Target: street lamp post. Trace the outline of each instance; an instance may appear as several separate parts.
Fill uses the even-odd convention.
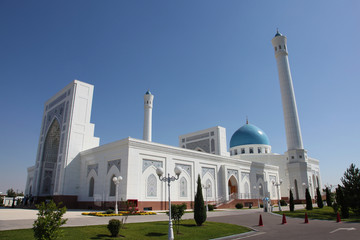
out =
[[[209,184],[205,185],[202,185],[202,186],[206,191],[205,190],[206,194],[206,209],[208,213],[208,202],[207,197],[208,193],[207,195],[207,189],[208,189],[212,186]]]
[[[170,182],[173,181],[178,180],[180,175],[182,171],[180,167],[176,166],[174,170],[176,177],[172,176],[173,177],[170,177],[170,173],[168,173],[168,177],[162,177],[163,173],[164,175],[164,171],[161,167],[157,168],[156,172],[160,180],[160,181],[167,182],[168,184],[168,189],[169,201],[168,199],[169,205],[169,223],[168,236],[168,240],[173,240],[174,238],[172,222],[171,217],[171,207],[170,188]]]
[[[113,179],[112,179],[116,187],[115,192],[115,214],[118,214],[118,187],[122,178],[123,177],[119,176],[117,177],[113,177]]]
[[[282,211],[280,201],[280,195],[279,188],[282,183],[282,179],[280,179],[279,183],[277,183],[274,181],[272,182],[275,187],[276,185],[277,189],[278,197],[278,201],[279,211]]]

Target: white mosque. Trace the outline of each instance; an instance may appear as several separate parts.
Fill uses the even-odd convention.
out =
[[[309,188],[311,196],[315,196],[316,188],[321,186],[319,160],[309,157],[303,146],[297,109],[289,64],[286,37],[277,32],[272,40],[278,69],[284,115],[287,145],[287,151],[283,154],[272,153],[269,139],[263,130],[247,122],[232,135],[228,151],[226,139],[226,129],[219,126],[179,136],[179,147],[152,142],[152,110],[154,103],[154,96],[148,90],[144,97],[144,126],[143,139],[127,138],[99,146],[99,138],[94,137],[94,124],[90,123],[93,92],[93,86],[77,80],[72,82],[45,103],[41,129],[35,165],[27,169],[28,173],[25,193],[30,194],[39,200],[51,197],[55,200],[64,202],[69,208],[105,208],[114,205],[116,188],[112,177],[122,176],[118,189],[118,199],[136,201],[140,210],[147,209],[158,210],[167,208],[168,193],[166,184],[159,180],[156,170],[161,167],[165,173],[174,176],[174,167],[180,167],[182,171],[178,180],[171,183],[171,198],[173,203],[185,203],[191,208],[195,195],[198,174],[206,188],[203,195],[209,201],[228,208],[239,202],[257,205],[259,198],[269,197],[274,202],[280,198],[285,199],[289,198],[289,188],[293,191],[295,200],[301,201],[305,199],[305,188]]]

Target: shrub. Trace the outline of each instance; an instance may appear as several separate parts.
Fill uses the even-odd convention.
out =
[[[59,208],[52,200],[46,204],[43,202],[36,206],[39,210],[38,217],[35,221],[33,225],[34,237],[38,240],[52,240],[60,238],[62,235],[62,231],[60,230],[60,226],[66,223],[67,219],[62,219],[63,214],[66,212],[66,207]]]
[[[242,209],[243,208],[243,204],[242,203],[238,203],[234,206],[238,209]]]
[[[319,188],[316,189],[317,197],[317,204],[319,208],[323,208],[323,203],[321,194]]]
[[[283,206],[287,206],[287,204],[285,200],[280,200],[280,205]]]
[[[337,213],[339,208],[338,204],[335,202],[332,204],[332,207],[335,213]]]
[[[307,210],[311,210],[313,209],[311,196],[310,195],[308,188],[306,188],[306,194],[305,192],[306,198],[306,208]]]
[[[208,209],[209,211],[213,211],[215,209],[215,205],[208,205]]]
[[[120,221],[117,219],[111,219],[108,224],[107,227],[110,232],[112,237],[117,237],[121,227],[121,221]]]
[[[206,208],[204,204],[204,202],[202,192],[202,188],[200,175],[198,175],[197,186],[197,192],[195,196],[194,213],[194,219],[197,225],[197,226],[201,226],[206,220],[207,217]]]
[[[180,205],[171,204],[171,217],[175,222],[176,226],[177,234],[179,234],[180,221],[182,216],[183,216],[184,212],[186,209],[187,208],[185,203],[184,203]],[[167,215],[169,215],[169,212],[167,212]]]
[[[106,214],[113,214],[115,211],[113,209],[109,209],[104,212]]]
[[[289,201],[290,206],[289,207],[291,212],[293,212],[295,207],[294,206],[294,200],[292,191],[290,188],[290,203]]]
[[[330,190],[327,186],[325,190],[326,194],[326,200],[327,206],[332,206],[332,200],[333,202]]]
[[[340,207],[341,217],[344,218],[349,218],[349,209],[348,200],[346,196],[344,195],[342,187],[339,184],[338,187],[336,190],[336,200],[338,204]]]

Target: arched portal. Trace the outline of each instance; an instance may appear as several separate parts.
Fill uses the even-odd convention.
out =
[[[56,171],[58,154],[60,139],[60,126],[56,118],[52,123],[50,127],[46,136],[44,146],[42,158],[42,164],[41,179],[40,183],[41,183],[40,193],[43,195],[52,195],[54,191],[54,187]]]
[[[238,184],[236,178],[233,176],[231,176],[228,182],[228,192],[230,196],[230,198],[235,198],[237,197],[238,189]]]

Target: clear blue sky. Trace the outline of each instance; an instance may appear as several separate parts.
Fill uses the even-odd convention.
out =
[[[0,191],[4,192],[11,187],[20,191],[24,190],[27,168],[34,164],[39,136],[44,102],[74,79],[80,80],[95,85],[91,122],[95,124],[95,135],[101,138],[101,145],[127,137],[142,138],[143,110],[143,95],[149,88],[155,96],[153,115],[153,141],[177,146],[179,135],[218,125],[227,128],[228,143],[233,132],[244,124],[247,115],[250,122],[263,129],[269,137],[274,152],[281,153],[287,151],[278,75],[271,41],[278,28],[288,39],[289,56],[304,144],[310,156],[319,158],[323,184],[337,184],[347,167],[353,162],[359,166],[360,104],[360,46],[360,1],[352,1],[183,1],[153,0],[133,1],[23,1],[1,0],[0,5],[0,105],[1,109],[0,128]]]

